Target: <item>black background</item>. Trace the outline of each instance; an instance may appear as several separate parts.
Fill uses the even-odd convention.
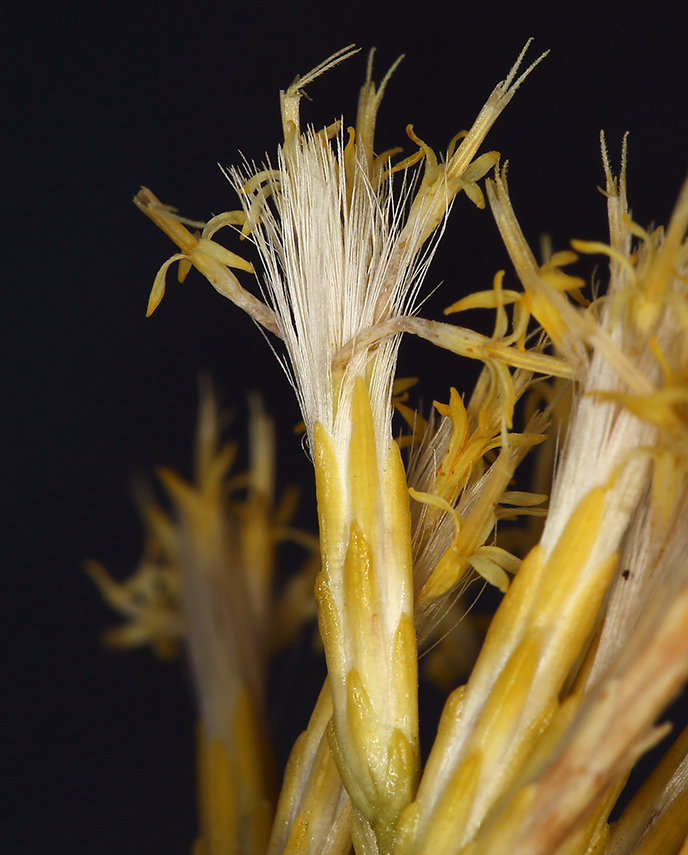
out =
[[[4,549],[4,705],[9,714],[7,775],[13,800],[4,802],[0,849],[9,853],[69,852],[126,855],[187,853],[195,830],[191,701],[183,666],[161,666],[148,651],[116,656],[101,650],[97,635],[114,620],[81,570],[84,559],[95,556],[120,577],[132,570],[140,552],[141,530],[130,496],[130,476],[166,462],[189,474],[198,369],[209,369],[236,417],[233,434],[243,441],[246,390],[259,387],[281,428],[281,481],[310,485],[309,465],[291,429],[299,415],[284,376],[251,322],[193,273],[182,286],[171,275],[166,298],[152,319],[143,318],[152,278],[174,247],[130,202],[141,183],[198,220],[237,206],[218,166],[273,153],[280,138],[278,91],[340,47],[355,41],[364,51],[313,84],[301,114],[320,127],[343,113],[352,123],[368,47],[377,46],[377,80],[400,53],[407,54],[389,87],[379,118],[378,149],[404,143],[407,122],[437,151],[471,121],[531,35],[531,58],[548,48],[552,53],[519,91],[486,142],[509,159],[512,199],[527,236],[535,246],[542,230],[551,232],[557,250],[572,237],[605,239],[598,133],[604,127],[615,163],[625,130],[629,131],[629,195],[638,222],[666,222],[688,166],[684,3],[665,3],[632,18],[624,4],[450,3],[235,3],[27,4],[5,20],[5,120],[3,272],[6,426]],[[490,216],[459,197],[426,289],[445,283],[423,309],[432,318],[470,289],[488,288],[495,270],[509,265]],[[446,396],[449,385],[465,388],[467,369],[458,359],[416,342],[403,343],[401,372],[422,374],[425,401]],[[306,685],[280,697],[288,740],[305,725]],[[304,502],[301,523],[312,527],[312,503]]]

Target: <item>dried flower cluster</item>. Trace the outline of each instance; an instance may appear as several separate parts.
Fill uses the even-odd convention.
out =
[[[227,170],[242,208],[210,219],[197,233],[145,188],[135,202],[179,247],[154,280],[149,315],[163,298],[168,267],[178,261],[181,279],[192,266],[269,333],[297,394],[315,472],[320,540],[292,529],[293,495],[275,503],[273,425],[256,400],[252,404],[250,469],[245,475],[229,475],[236,449],[221,443],[217,408],[209,389],[202,396],[195,481],[188,484],[170,470],[161,472],[172,510],[144,501],[150,539],[137,574],[119,585],[96,563],[89,570],[110,603],[129,620],[108,637],[119,647],[150,643],[164,656],[184,643],[198,694],[200,831],[193,855],[395,855],[600,855],[688,853],[688,732],[684,732],[615,823],[607,821],[635,761],[671,728],[656,721],[688,676],[688,182],[667,228],[646,232],[628,216],[625,160],[616,179],[603,145],[610,244],[577,241],[538,264],[518,226],[497,152],[479,153],[487,133],[530,69],[517,77],[523,53],[467,131],[457,135],[441,158],[408,127],[417,152],[396,163],[397,150],[375,154],[375,119],[389,75],[375,88],[370,60],[354,128],[301,129],[299,102],[308,83],[355,51],[347,47],[280,94],[284,139],[273,165]],[[418,317],[418,294],[449,209],[461,190],[481,209],[486,199],[477,182],[493,169],[485,194],[523,289],[504,289],[501,270],[490,289],[462,298],[446,314],[482,307],[495,313],[493,335]],[[269,657],[292,640],[316,609],[329,674],[307,728],[294,747],[277,798],[264,721]],[[402,333],[412,333],[484,365],[475,389],[464,397],[455,390],[427,421],[406,406],[408,382],[394,380]],[[480,578],[504,592],[469,677],[459,686],[443,624],[471,579]],[[449,691],[434,745],[421,769],[418,729],[418,651],[437,641],[427,668]],[[552,423],[562,436],[550,496],[514,489],[516,467],[532,452],[540,470],[554,465]],[[610,280],[604,296],[583,297],[584,281],[563,271],[581,252],[607,256]],[[229,226],[254,245],[260,262],[258,295],[243,286],[235,270],[253,273],[253,264],[216,242],[217,230]],[[276,594],[277,547],[286,538],[302,543],[306,557]],[[531,523],[497,538],[498,521],[522,518]],[[395,409],[409,426],[400,437],[391,428]]]

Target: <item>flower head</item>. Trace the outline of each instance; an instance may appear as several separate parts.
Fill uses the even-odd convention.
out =
[[[376,88],[370,57],[355,126],[302,127],[299,103],[312,80],[356,51],[345,47],[280,94],[284,139],[272,161],[226,170],[242,208],[214,217],[192,236],[185,221],[143,189],[135,201],[175,242],[180,250],[162,267],[152,288],[149,315],[162,299],[168,267],[177,261],[182,278],[192,266],[271,334],[301,405],[315,476],[320,533],[315,595],[328,675],[307,729],[293,749],[269,842],[256,734],[270,634],[269,592],[275,537],[269,524],[270,455],[253,469],[247,505],[228,515],[225,475],[231,456],[206,429],[195,484],[167,472],[162,476],[176,508],[175,537],[184,623],[202,711],[202,800],[209,851],[267,851],[271,855],[381,855],[570,855],[597,852],[678,851],[688,820],[676,832],[667,818],[685,796],[685,736],[613,831],[606,821],[634,760],[667,730],[652,723],[688,675],[688,436],[687,183],[667,229],[647,232],[629,218],[624,169],[616,180],[603,150],[611,243],[582,241],[537,263],[516,219],[497,152],[479,153],[486,134],[525,76],[516,77],[523,52],[505,81],[497,85],[469,130],[457,134],[441,157],[408,126],[416,151],[395,163],[396,151],[375,154],[377,111],[394,66]],[[419,291],[447,212],[461,190],[480,208],[486,200],[478,181],[494,166],[485,193],[523,289],[505,288],[505,271],[496,273],[492,287],[452,302],[446,314],[479,308],[495,310],[493,335],[417,317]],[[451,692],[426,766],[421,775],[417,699],[418,653],[469,579],[478,575],[504,593],[467,683]],[[484,364],[474,392],[465,401],[455,389],[428,421],[413,415],[393,389],[397,349],[405,331]],[[545,495],[514,489],[512,476],[528,450],[543,443],[564,382],[573,380],[572,403],[554,474],[549,515],[521,561],[496,540],[498,520],[540,514]],[[607,255],[611,279],[606,296],[590,301],[581,293],[585,281],[564,271],[583,252]],[[252,294],[234,272],[254,273],[253,264],[214,240],[222,227],[231,227],[258,250],[259,284]],[[559,378],[539,396],[547,404],[516,430],[517,406],[539,374]],[[397,443],[391,425],[395,406],[413,429]],[[131,639],[161,628],[136,614]],[[131,602],[110,586],[106,591],[122,609]],[[262,449],[269,431],[258,419]],[[406,467],[400,448],[412,446]]]

